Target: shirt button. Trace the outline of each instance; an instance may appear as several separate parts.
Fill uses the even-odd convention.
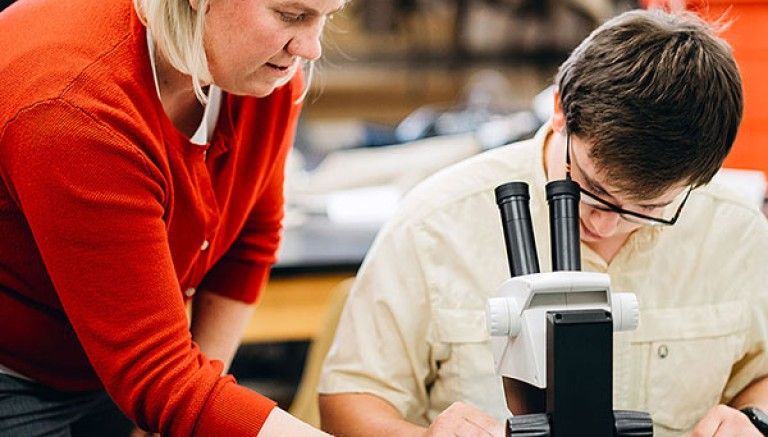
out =
[[[657,351],[658,357],[662,359],[666,358],[669,354],[669,351],[667,346],[662,344],[658,347]]]
[[[192,297],[196,292],[196,289],[193,287],[189,287],[189,288],[185,290],[184,294],[188,297]]]
[[[208,240],[204,240],[201,246],[201,251],[204,251],[208,249],[210,245],[210,243]]]

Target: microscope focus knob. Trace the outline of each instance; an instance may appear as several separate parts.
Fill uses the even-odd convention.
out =
[[[517,336],[521,331],[520,311],[515,300],[511,298],[499,297],[501,298],[492,298],[488,299],[486,309],[486,319],[488,331],[491,336]]]
[[[615,426],[614,431],[614,435],[618,437],[653,437],[653,422],[649,413],[644,412],[621,410],[614,410],[614,420]]]
[[[614,331],[628,331],[636,329],[639,323],[639,306],[637,298],[634,293],[613,293],[611,297],[611,309]]]
[[[550,437],[551,433],[550,428],[549,415],[543,414],[530,414],[511,417],[507,419],[507,423],[505,437],[511,437],[515,436],[524,437]]]

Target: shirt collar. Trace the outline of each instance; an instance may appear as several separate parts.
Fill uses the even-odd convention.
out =
[[[203,116],[194,134],[190,139],[191,143],[197,145],[205,145],[210,142],[218,117],[220,110],[222,95],[222,91],[217,85],[210,84],[208,94],[208,103],[205,107]],[[160,99],[160,94],[156,63],[156,49],[150,29],[146,27],[146,37],[153,78],[158,99]]]

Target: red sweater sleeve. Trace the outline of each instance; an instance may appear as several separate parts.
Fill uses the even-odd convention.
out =
[[[167,436],[208,435],[256,435],[274,405],[272,401],[236,385],[231,377],[220,377],[221,363],[208,361],[191,340],[179,285],[170,253],[164,214],[167,186],[160,172],[146,155],[129,140],[90,115],[59,98],[37,104],[23,111],[1,133],[3,179],[29,226],[64,311],[97,375],[119,407],[140,426]]]
[[[223,257],[209,272],[202,283],[201,288],[228,297],[252,304],[259,296],[268,278],[269,270],[275,260],[275,254],[279,244],[282,220],[284,213],[284,179],[286,158],[294,140],[296,126],[302,105],[297,102],[304,88],[303,75],[297,74],[288,86],[291,87],[292,104],[286,120],[281,120],[277,125],[288,126],[284,131],[272,133],[278,136],[279,145],[274,148],[278,153],[270,164],[269,179],[264,190],[258,196],[246,222],[236,241]],[[258,117],[251,108],[247,108],[242,116],[247,119]]]

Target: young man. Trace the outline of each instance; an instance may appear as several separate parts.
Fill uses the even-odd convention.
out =
[[[558,75],[554,117],[533,139],[488,152],[438,173],[411,192],[397,216],[382,230],[360,272],[344,312],[324,370],[319,399],[325,429],[340,435],[426,435],[474,435],[502,435],[502,422],[508,415],[501,380],[494,372],[484,313],[486,300],[509,275],[501,225],[492,189],[508,181],[526,181],[531,188],[531,210],[542,269],[550,267],[547,210],[544,188],[547,180],[562,179],[566,168],[566,153],[570,153],[572,178],[582,187],[580,214],[583,270],[609,273],[614,290],[635,292],[640,302],[640,327],[635,331],[614,334],[614,408],[651,412],[657,435],[761,435],[740,409],[749,406],[768,409],[768,352],[768,268],[768,223],[758,211],[719,187],[706,185],[718,170],[733,142],[743,112],[740,78],[728,46],[694,15],[634,10],[610,20],[585,40],[562,66]]]

